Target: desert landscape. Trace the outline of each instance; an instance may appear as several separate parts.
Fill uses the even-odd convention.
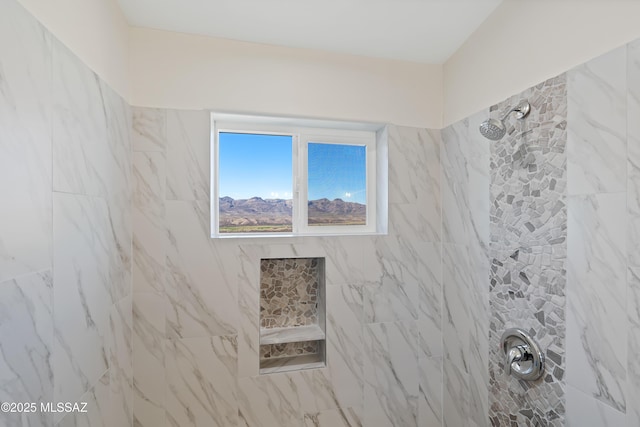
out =
[[[219,202],[219,233],[283,232],[292,232],[292,199],[263,199],[259,197],[255,197],[248,199],[234,199],[230,197],[220,197]],[[312,200],[308,202],[308,215],[309,225],[319,226],[340,225],[366,225],[366,205],[358,203],[344,201],[340,199],[329,200],[325,199]]]

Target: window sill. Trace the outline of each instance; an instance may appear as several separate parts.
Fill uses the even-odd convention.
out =
[[[256,238],[260,239],[269,238],[289,238],[312,237],[343,237],[366,236],[384,236],[389,234],[386,232],[363,232],[361,233],[299,233],[295,234],[291,233],[264,233],[226,234],[212,235],[211,239],[249,239]]]

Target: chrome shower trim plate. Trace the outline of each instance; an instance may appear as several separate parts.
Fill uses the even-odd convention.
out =
[[[531,106],[527,100],[522,100],[516,107],[510,111],[507,115],[511,113],[511,112],[515,112],[516,118],[520,120],[525,118],[526,117],[527,117],[531,110]]]
[[[501,347],[505,356],[505,373],[527,381],[534,381],[540,378],[544,374],[545,368],[545,357],[536,341],[525,331],[520,328],[512,328],[507,330],[502,334],[501,341]]]

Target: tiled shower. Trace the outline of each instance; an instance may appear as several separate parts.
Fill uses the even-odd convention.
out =
[[[211,239],[209,231],[209,112],[131,107],[13,0],[0,3],[0,217],[0,401],[88,402],[88,413],[0,415],[1,426],[261,426],[464,426],[549,425],[640,426],[640,269],[640,43],[635,42],[590,61],[439,131],[388,125],[381,136],[388,141],[389,234],[382,236]],[[260,265],[281,259],[291,269],[322,279],[304,283],[305,299],[291,315],[293,324],[316,323],[325,337],[286,351],[324,356],[327,360],[311,369],[265,374],[259,369],[267,354],[259,342],[279,310],[261,303],[261,290],[269,287]],[[532,333],[544,349],[548,371],[533,384],[506,377],[498,340],[503,330],[516,325]],[[499,117],[522,98],[531,102],[532,114],[523,121],[508,121],[507,137],[493,143],[476,130],[487,117]]]
[[[444,425],[593,426],[640,426],[640,366],[636,360],[640,339],[639,319],[640,303],[636,266],[638,247],[638,169],[640,64],[640,44],[635,41],[548,80],[468,118],[443,129],[443,186],[444,402]],[[518,326],[530,332],[544,349],[547,367],[543,377],[533,384],[504,375],[504,357],[499,340],[504,329]],[[479,123],[489,116],[497,118],[524,98],[532,104],[531,116],[523,121],[509,122],[505,138],[494,143],[484,139],[477,131]]]

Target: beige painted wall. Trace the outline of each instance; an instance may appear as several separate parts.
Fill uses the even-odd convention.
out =
[[[534,1],[506,0],[444,65],[444,124],[448,125],[551,77],[566,71],[599,55],[640,37],[640,1],[608,0],[558,1],[538,0]]]
[[[115,0],[17,0],[63,43],[125,99],[129,99],[130,80],[128,70],[128,49],[129,27],[120,9]]]
[[[138,28],[132,28],[131,33],[131,69],[132,105],[184,109],[199,109],[206,108],[223,111],[314,117],[333,119],[382,122],[419,127],[440,128],[442,120],[442,66],[369,58],[311,50],[280,47]]]
[[[632,40],[640,38],[640,0],[506,0],[453,56],[443,66],[370,58],[302,49],[286,48],[129,27],[115,0],[18,0],[46,27],[117,91],[134,105],[184,109],[210,108],[214,110],[391,123],[408,126],[438,128],[468,116],[527,88]]]

